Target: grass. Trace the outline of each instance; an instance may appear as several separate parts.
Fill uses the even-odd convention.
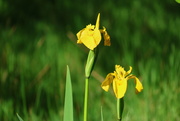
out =
[[[63,19],[62,24],[59,17],[55,18],[50,18],[44,17],[43,20],[32,21],[32,23],[28,21],[26,24],[15,22],[10,18],[10,25],[4,13],[4,24],[1,24],[0,37],[0,121],[14,121],[18,120],[16,113],[25,121],[59,121],[63,120],[64,95],[65,83],[66,65],[70,66],[73,90],[74,106],[74,113],[75,121],[82,120],[83,116],[84,76],[84,69],[88,51],[83,45],[77,45],[75,34],[87,24],[94,23],[97,15],[97,11],[101,11],[101,25],[105,26],[111,37],[112,43],[112,47],[104,47],[100,44],[100,50],[93,74],[89,81],[90,90],[89,98],[90,102],[89,111],[89,121],[97,121],[101,119],[101,105],[103,112],[103,117],[104,121],[113,121],[116,117],[116,100],[112,90],[106,94],[100,87],[101,83],[107,74],[113,71],[115,64],[120,64],[127,70],[130,65],[134,68],[132,73],[138,76],[143,84],[144,88],[143,92],[136,95],[133,80],[129,80],[128,85],[128,89],[125,98],[125,106],[123,114],[124,121],[176,121],[180,119],[180,107],[179,103],[180,97],[179,80],[180,62],[179,64],[180,56],[180,34],[180,17],[178,12],[179,6],[175,3],[165,1],[161,4],[154,2],[151,4],[148,2],[125,2],[119,7],[110,1],[106,3],[102,2],[102,6],[98,8],[93,6],[93,2],[88,4],[88,8],[92,8],[85,13],[81,12],[78,15],[76,12],[71,16]],[[79,7],[76,11],[80,11]]]
[[[84,80],[83,82],[85,58],[86,53],[81,51],[75,44],[69,41],[65,46],[61,45],[55,35],[51,34],[47,34],[44,41],[41,46],[38,45],[41,39],[37,40],[37,43],[34,45],[32,53],[28,52],[15,52],[11,50],[12,46],[11,43],[7,43],[3,52],[7,56],[2,59],[7,63],[6,68],[1,68],[1,95],[1,111],[0,116],[3,121],[16,120],[16,112],[25,120],[62,120],[63,112],[63,107],[65,75],[65,68],[68,63],[72,71],[75,108],[74,106],[76,120],[80,120],[82,118],[83,90]],[[180,91],[178,87],[179,64],[180,52],[173,44],[170,50],[170,54],[165,62],[157,57],[150,57],[146,60],[140,60],[134,64],[131,52],[126,52],[127,56],[120,60],[118,64],[128,62],[126,66],[133,64],[133,73],[138,74],[144,86],[143,92],[138,95],[134,95],[134,85],[132,81],[129,81],[129,87],[125,99],[125,111],[123,115],[125,120],[131,120],[135,121],[142,120],[178,120],[179,116],[179,105],[178,101],[179,99],[178,95]],[[96,120],[100,119],[100,109],[102,105],[103,107],[104,120],[108,121],[114,119],[116,116],[115,108],[116,100],[112,91],[110,93],[106,93],[100,88],[101,80],[97,80],[96,77],[90,78],[90,86],[93,90],[90,91],[90,102],[91,102],[89,118],[91,120]],[[105,51],[100,53],[96,67],[95,66],[95,71],[103,77],[108,73],[114,71],[114,65],[109,69],[104,70],[102,64],[100,64],[103,59],[101,55],[106,53]],[[108,50],[105,46],[103,49]]]

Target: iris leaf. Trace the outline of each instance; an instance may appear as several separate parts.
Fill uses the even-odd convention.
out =
[[[72,90],[71,77],[69,67],[67,66],[66,81],[65,96],[64,111],[64,117],[63,121],[73,121],[73,101]]]

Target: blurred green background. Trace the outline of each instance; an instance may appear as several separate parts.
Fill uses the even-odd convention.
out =
[[[74,113],[75,121],[82,120],[84,88],[84,68],[88,52],[88,49],[81,45],[76,45],[76,33],[90,23],[95,24],[97,14],[101,12],[101,27],[105,26],[111,38],[111,47],[104,47],[101,42],[99,56],[90,80],[89,109],[89,121],[99,121],[101,108],[103,109],[104,121],[116,121],[116,99],[112,90],[108,93],[104,92],[100,87],[101,83],[107,74],[114,71],[114,65],[119,64],[124,66],[127,71],[131,65],[133,68],[133,74],[140,78],[145,89],[137,95],[134,92],[134,86],[133,80],[129,80],[127,92],[125,96],[125,107],[123,117],[125,121],[176,121],[180,120],[180,107],[179,103],[180,97],[180,25],[180,5],[172,0],[157,1],[141,0],[128,0],[124,1],[110,0],[75,0],[30,0],[0,0],[0,121],[17,121],[16,112],[26,121],[61,121],[63,117],[64,91],[65,85],[66,65],[69,65],[71,72],[73,88],[74,104]]]

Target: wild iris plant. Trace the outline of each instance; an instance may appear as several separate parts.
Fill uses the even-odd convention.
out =
[[[90,49],[87,60],[85,70],[85,87],[84,104],[84,121],[87,121],[87,117],[88,99],[88,92],[89,78],[93,69],[97,56],[97,47],[100,43],[101,39],[102,39],[101,34],[102,32],[104,39],[104,45],[106,46],[110,46],[110,37],[107,32],[105,26],[103,29],[99,29],[100,15],[99,13],[96,21],[96,25],[92,25],[90,24],[86,26],[87,27],[81,30],[77,33],[77,39],[78,37],[77,43],[81,44],[82,43],[88,48]]]
[[[85,68],[85,83],[84,102],[84,115],[83,120],[86,121],[88,120],[88,99],[89,83],[89,79],[97,58],[98,46],[102,39],[102,35],[104,39],[104,44],[105,46],[109,46],[111,45],[110,38],[109,34],[107,32],[105,26],[101,29],[99,29],[100,23],[100,15],[99,13],[95,25],[90,25],[92,24],[87,25],[84,29],[80,30],[76,35],[77,35],[77,43],[80,44],[84,44],[89,50],[89,52]],[[130,79],[134,79],[136,86],[136,92],[138,93],[142,91],[143,87],[141,83],[137,77],[131,74],[130,74],[132,70],[132,67],[130,67],[129,71],[125,71],[124,68],[119,65],[115,65],[115,70],[113,73],[109,73],[106,77],[101,86],[105,91],[108,91],[111,84],[112,82],[114,92],[117,99],[117,118],[118,120],[122,120],[122,115],[124,106],[124,102],[123,98],[125,94],[127,87],[127,81]],[[66,84],[65,103],[64,116],[64,121],[73,121],[73,112],[72,93],[72,89],[70,90],[67,88],[72,88],[71,86],[71,82],[69,68],[67,68],[67,75]],[[71,112],[71,116],[69,116],[69,112]],[[71,97],[69,98],[66,97]]]
[[[115,71],[113,73],[109,73],[106,77],[104,81],[102,83],[101,87],[106,91],[108,91],[111,83],[113,83],[113,88],[115,95],[117,99],[117,116],[118,120],[121,120],[122,119],[122,115],[124,106],[124,102],[123,98],[127,89],[127,81],[130,79],[134,79],[136,85],[135,89],[136,87],[136,93],[138,93],[142,91],[143,87],[141,83],[137,77],[131,74],[130,74],[132,70],[132,69],[131,65],[129,71],[125,71],[124,68],[119,65],[115,65]]]

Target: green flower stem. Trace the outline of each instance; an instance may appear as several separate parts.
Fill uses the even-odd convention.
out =
[[[117,101],[117,120],[120,121],[122,120],[122,115],[124,107],[124,99],[122,98],[118,98]]]
[[[97,49],[93,49],[95,50],[90,50],[88,56],[85,69],[85,78],[86,76],[85,83],[85,88],[84,103],[84,121],[87,121],[87,117],[88,119],[87,115],[88,115],[87,113],[88,109],[87,111],[88,105],[88,91],[89,89],[88,90],[89,86],[88,82],[89,84],[89,79],[92,71],[95,64],[95,63],[97,56]]]
[[[90,79],[86,78],[85,83],[85,90],[84,103],[84,121],[87,121],[87,116],[88,102],[88,91],[89,83],[88,85],[89,80]]]

